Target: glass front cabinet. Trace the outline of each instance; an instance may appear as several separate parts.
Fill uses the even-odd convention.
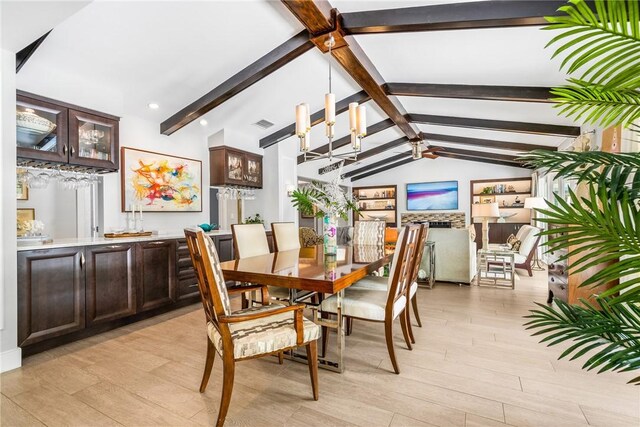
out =
[[[17,154],[20,164],[37,164],[51,166],[57,164],[83,169],[87,168],[105,172],[117,170],[119,165],[118,153],[119,118],[105,114],[18,91],[16,110]]]

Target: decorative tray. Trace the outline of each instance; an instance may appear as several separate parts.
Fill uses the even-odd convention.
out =
[[[105,233],[104,236],[106,238],[121,238],[142,237],[151,236],[153,232],[149,231],[144,231],[146,232],[133,232],[111,233]]]

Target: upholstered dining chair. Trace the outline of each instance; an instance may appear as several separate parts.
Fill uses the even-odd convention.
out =
[[[276,222],[271,224],[271,229],[273,234],[274,244],[274,251],[285,251],[297,249],[301,248],[298,229],[294,222]]]
[[[262,224],[231,224],[233,238],[235,258],[240,259],[269,254],[270,251],[265,229]],[[288,288],[272,286],[268,286],[270,297],[283,301],[288,301],[289,297],[289,293]]]
[[[385,232],[385,221],[375,220],[369,221],[355,221],[354,226],[354,230],[353,245],[369,245],[384,246]]]
[[[412,310],[418,327],[422,327],[421,320],[419,314],[417,302],[417,295],[418,285],[417,281],[420,264],[423,254],[429,231],[428,224],[423,224],[420,229],[417,245],[416,254],[413,261],[409,291],[408,296],[409,300],[407,303],[407,327],[412,344],[416,342],[412,330],[410,319],[410,313]],[[365,289],[369,289],[387,292],[389,284],[387,277],[368,276],[350,286],[355,289],[361,288]],[[411,309],[408,307],[411,302]],[[393,269],[393,264],[390,268]]]
[[[222,426],[225,420],[232,394],[236,362],[273,354],[304,345],[306,349],[314,401],[318,399],[317,342],[320,331],[317,325],[303,316],[304,305],[268,305],[268,296],[263,294],[264,305],[231,312],[229,295],[224,279],[215,247],[211,239],[200,229],[184,229],[186,240],[197,277],[206,319],[208,336],[206,362],[200,388],[201,394],[205,391],[212,369],[216,352],[222,357],[223,367],[223,378],[221,402],[216,425]]]
[[[407,225],[400,232],[388,279],[389,286],[387,293],[375,289],[357,288],[349,287],[345,289],[341,307],[342,314],[351,318],[384,323],[387,348],[395,374],[400,372],[396,359],[393,338],[393,322],[399,317],[404,338],[408,348],[412,348],[408,332],[406,311],[411,277],[421,226],[417,225]],[[337,314],[337,299],[335,294],[322,301],[321,310],[326,313]],[[323,327],[323,349],[326,343],[326,327]]]

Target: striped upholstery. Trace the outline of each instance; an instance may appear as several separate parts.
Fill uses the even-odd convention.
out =
[[[383,221],[356,221],[354,229],[354,237],[353,241],[354,245],[369,245],[384,246],[385,228],[386,223]]]
[[[389,286],[387,277],[372,276],[368,276],[364,278],[359,280],[353,285],[349,288],[358,289],[367,289],[383,291],[387,292]],[[414,296],[418,288],[417,282],[413,282],[410,288],[410,297]]]
[[[263,354],[275,352],[282,349],[297,346],[297,337],[294,325],[294,311],[242,322],[228,324],[233,342],[234,359],[241,359]],[[303,318],[303,325],[304,331],[303,340],[305,344],[320,337],[320,327],[308,319]],[[208,335],[219,353],[223,355],[223,339],[213,323],[208,322]],[[235,312],[233,315],[259,312],[277,309],[282,307],[280,305],[253,307]]]
[[[229,315],[231,313],[229,296],[227,292],[226,285],[221,269],[216,249],[212,240],[208,235],[204,234],[206,244],[205,248],[213,271],[216,286],[221,300],[225,315]]]

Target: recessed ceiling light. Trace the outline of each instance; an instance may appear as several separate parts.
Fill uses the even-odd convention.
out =
[[[206,126],[208,124],[207,120],[203,119],[199,122],[202,126]]]
[[[159,107],[160,106],[156,103],[149,103],[148,106],[148,108],[153,109],[158,109]]]

